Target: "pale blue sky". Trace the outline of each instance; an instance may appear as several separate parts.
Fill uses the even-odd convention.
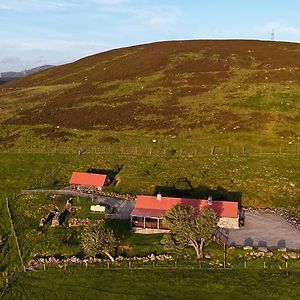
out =
[[[14,70],[18,71],[44,64],[60,64],[72,61],[91,54],[118,47],[164,40],[187,39],[270,39],[273,27],[275,31],[275,39],[279,40],[300,42],[300,0],[172,0],[24,0],[0,0],[0,71]]]

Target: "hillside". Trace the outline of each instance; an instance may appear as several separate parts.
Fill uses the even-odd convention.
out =
[[[92,129],[113,130],[141,130],[168,133],[176,133],[193,131],[209,135],[235,132],[261,134],[274,138],[285,137],[296,137],[300,135],[300,118],[299,114],[300,104],[300,45],[291,43],[235,40],[217,41],[206,41],[180,41],[156,43],[119,49],[97,54],[77,61],[73,63],[53,68],[1,86],[0,106],[1,110],[0,123],[7,125],[30,125],[47,124],[64,127],[88,130]]]

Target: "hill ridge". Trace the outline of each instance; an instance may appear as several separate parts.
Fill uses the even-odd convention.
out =
[[[163,41],[111,50],[89,56],[72,63],[60,66],[1,86],[0,105],[4,113],[0,118],[1,124],[34,125],[46,124],[80,129],[123,130],[138,130],[174,132],[195,130],[209,134],[214,133],[245,131],[253,131],[261,134],[268,133],[278,137],[282,135],[298,136],[300,128],[294,124],[298,121],[300,68],[300,45],[296,43],[247,40],[194,40],[180,41]],[[20,109],[16,109],[14,100],[18,102]]]

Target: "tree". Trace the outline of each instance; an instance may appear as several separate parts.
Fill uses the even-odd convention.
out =
[[[217,216],[213,210],[209,208],[202,208],[198,216],[196,218],[193,206],[177,205],[165,213],[164,221],[168,228],[170,228],[170,233],[164,235],[162,242],[167,250],[174,250],[181,253],[184,249],[192,247],[195,251],[196,256],[199,262],[202,260],[204,247],[210,242],[214,234],[218,221]]]
[[[117,240],[112,230],[102,225],[101,226],[91,227],[85,229],[81,236],[81,245],[86,255],[94,257],[98,254],[104,254],[112,261],[114,261],[114,257],[110,254],[114,249],[117,245]]]

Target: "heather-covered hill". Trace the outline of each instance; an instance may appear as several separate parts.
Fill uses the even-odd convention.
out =
[[[228,132],[252,132],[277,137],[295,137],[300,135],[300,84],[300,45],[292,43],[234,40],[183,41],[163,42],[118,49],[90,56],[69,64],[53,68],[1,86],[0,106],[1,110],[0,120],[2,124],[34,125],[43,124],[79,129],[126,130],[141,130],[172,133],[196,131],[208,134],[216,134]]]

